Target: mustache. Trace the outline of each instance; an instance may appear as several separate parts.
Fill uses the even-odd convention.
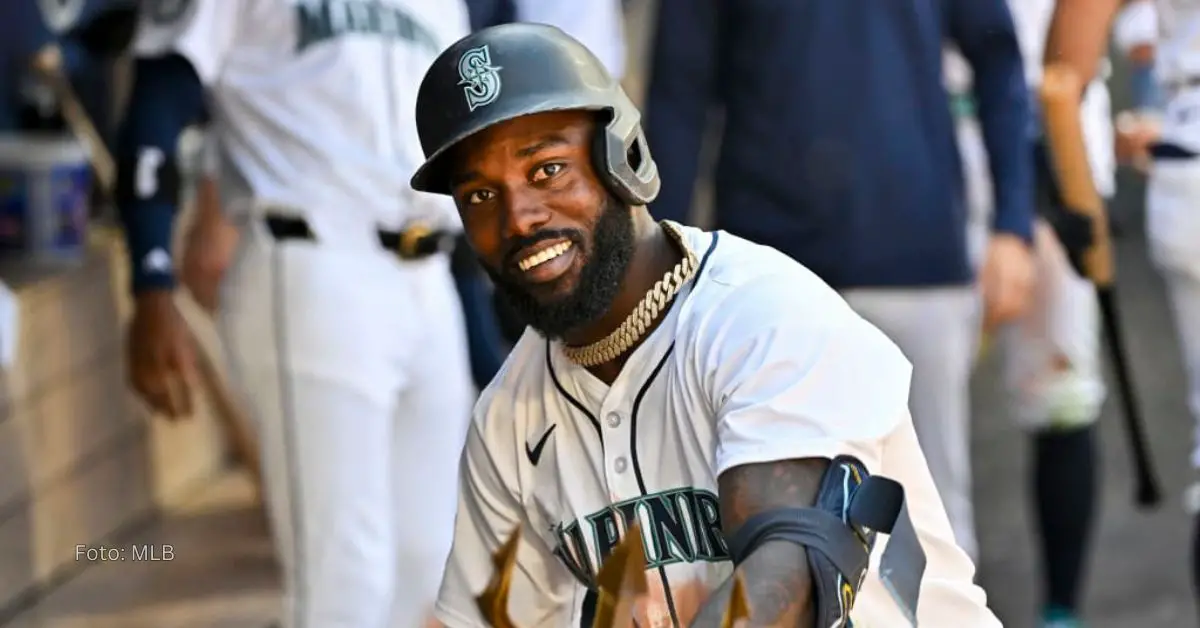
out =
[[[545,241],[561,239],[570,240],[573,244],[578,245],[583,241],[582,232],[572,229],[556,229],[552,230],[545,230],[526,236],[519,236],[514,238],[507,243],[503,257],[505,268],[511,267],[518,261],[516,257],[520,251]]]

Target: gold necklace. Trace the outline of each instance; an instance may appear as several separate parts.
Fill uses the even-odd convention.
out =
[[[590,367],[610,362],[621,356],[642,338],[686,283],[692,279],[699,265],[697,257],[687,244],[680,228],[675,222],[665,220],[660,223],[669,235],[684,252],[684,258],[669,271],[653,286],[619,327],[603,339],[591,344],[577,347],[563,346],[563,353],[573,362],[584,367]]]

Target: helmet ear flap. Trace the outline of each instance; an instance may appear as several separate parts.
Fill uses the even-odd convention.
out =
[[[646,205],[656,198],[661,185],[656,165],[649,151],[648,144],[640,124],[640,117],[630,102],[630,107],[616,109],[612,111],[606,125],[597,129],[596,140],[593,150],[595,166],[612,193],[629,205]]]

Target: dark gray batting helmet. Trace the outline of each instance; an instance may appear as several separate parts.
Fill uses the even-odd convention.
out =
[[[596,170],[612,192],[628,204],[639,205],[653,201],[661,185],[640,124],[641,115],[621,87],[591,51],[559,29],[544,24],[516,23],[488,28],[464,37],[438,56],[422,80],[416,102],[416,123],[426,160],[410,180],[414,190],[450,195],[446,157],[451,148],[466,138],[497,123],[527,115],[551,111],[584,110],[602,113],[592,155]]]

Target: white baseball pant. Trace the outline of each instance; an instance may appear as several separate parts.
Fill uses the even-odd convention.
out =
[[[1182,350],[1188,384],[1188,405],[1197,424],[1191,463],[1200,469],[1200,158],[1180,159],[1156,160],[1149,175],[1146,204],[1146,229],[1151,257],[1164,279]],[[1192,134],[1200,133],[1200,125],[1193,123]]]
[[[284,579],[283,628],[414,628],[428,619],[450,547],[456,503],[457,470],[473,399],[462,313],[445,255],[407,263],[382,249],[372,228],[315,234],[318,241],[276,241],[260,220],[250,220],[243,229],[239,250],[222,287],[222,330],[234,375],[258,424],[267,505]]]

